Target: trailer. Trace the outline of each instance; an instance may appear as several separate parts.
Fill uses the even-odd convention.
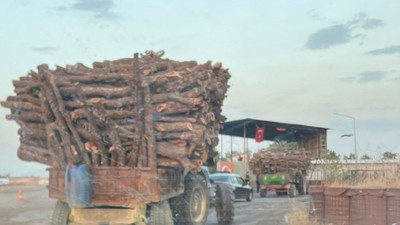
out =
[[[113,225],[132,224],[171,225],[175,224],[202,225],[206,223],[210,202],[210,193],[214,200],[211,204],[217,208],[218,222],[229,225],[233,219],[233,201],[223,187],[211,185],[202,165],[213,166],[215,153],[214,148],[218,142],[218,132],[225,117],[221,115],[221,106],[228,88],[227,81],[230,77],[227,69],[223,69],[221,63],[211,63],[199,64],[193,61],[180,62],[162,58],[164,52],[149,51],[139,57],[137,53],[131,58],[100,62],[94,62],[92,69],[80,63],[51,69],[46,65],[40,65],[37,72],[33,71],[14,82],[16,96],[10,96],[0,104],[10,109],[11,113],[6,118],[17,122],[21,127],[18,132],[20,136],[19,158],[26,161],[35,161],[49,166],[49,197],[58,199],[52,217],[52,225],[81,225],[108,224]]]
[[[308,193],[308,182],[306,178],[305,174],[298,173],[294,174],[289,174],[280,173],[276,174],[269,174],[261,175],[262,179],[261,178],[260,197],[266,197],[268,191],[275,191],[277,196],[286,195],[290,197],[295,197],[298,195],[303,195]]]

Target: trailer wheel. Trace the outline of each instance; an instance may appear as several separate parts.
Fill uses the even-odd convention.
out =
[[[260,192],[260,197],[266,197],[267,195],[267,189],[261,189]]]
[[[305,195],[307,192],[307,183],[305,177],[300,175],[300,181],[297,187],[298,187],[298,191],[300,195]]]
[[[217,184],[216,189],[216,211],[218,222],[218,224],[223,225],[228,225],[232,223],[233,222],[234,212],[234,203],[235,197],[234,193],[232,189],[229,185],[223,184]]]
[[[288,193],[290,198],[296,197],[298,194],[296,187],[294,184],[291,184],[289,188]]]
[[[205,224],[208,215],[209,201],[209,194],[205,179],[199,175],[190,174],[186,176],[185,182],[184,193],[181,195],[171,199],[171,204],[173,215],[177,225],[201,225]]]
[[[149,224],[152,225],[173,225],[173,220],[171,210],[168,201],[165,200],[160,202],[150,204],[150,211]]]
[[[51,220],[51,225],[68,225],[69,223],[69,217],[71,210],[68,204],[58,200],[53,210],[53,212]]]

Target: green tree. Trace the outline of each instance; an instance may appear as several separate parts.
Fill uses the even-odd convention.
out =
[[[382,155],[382,159],[396,159],[397,155],[396,153],[388,152],[384,152]]]
[[[340,160],[341,156],[341,155],[336,153],[335,151],[331,150],[327,150],[327,160]]]
[[[297,150],[299,147],[298,143],[296,142],[277,141],[276,141],[274,143],[270,144],[271,145],[267,147],[267,150],[274,152],[277,152],[285,150]]]
[[[354,153],[350,153],[349,156],[345,155],[343,157],[344,160],[355,160],[356,158]]]
[[[361,157],[360,159],[364,160],[368,160],[372,158],[367,154],[366,153],[362,156]]]

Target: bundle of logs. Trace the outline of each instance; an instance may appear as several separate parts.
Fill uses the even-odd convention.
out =
[[[194,171],[200,170],[203,163],[210,157],[215,156],[214,148],[218,143],[218,132],[222,122],[226,120],[221,114],[221,108],[228,87],[227,82],[230,77],[227,69],[223,69],[221,63],[211,63],[199,64],[194,61],[180,62],[162,58],[163,52],[149,51],[144,55],[112,61],[95,62],[92,69],[80,63],[63,67],[57,66],[52,70],[46,65],[40,65],[37,72],[31,71],[28,75],[13,81],[16,96],[9,96],[1,105],[10,109],[12,113],[5,117],[9,120],[14,120],[19,124],[20,146],[17,153],[21,160],[35,161],[62,169],[68,164],[85,163],[93,167],[114,166],[143,167],[167,167],[184,168]]]
[[[261,150],[257,153],[254,154],[250,161],[250,168],[254,174],[258,175],[263,174],[274,174],[278,173],[293,174],[299,173],[306,174],[310,165],[310,152],[302,148],[298,150],[285,150],[278,152],[272,152],[268,150]]]

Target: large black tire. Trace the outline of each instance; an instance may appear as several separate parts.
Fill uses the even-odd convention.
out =
[[[68,225],[69,223],[69,217],[71,210],[68,204],[58,200],[53,210],[53,212],[51,220],[51,225]]]
[[[149,205],[150,208],[149,225],[173,225],[173,219],[169,203],[169,202],[165,200],[157,203],[153,203]]]
[[[253,192],[254,191],[250,190],[246,199],[246,201],[250,202],[251,200],[252,202],[253,196]]]
[[[267,196],[267,189],[260,189],[260,197],[264,198],[265,197]]]
[[[297,185],[298,193],[301,195],[305,195],[307,192],[307,185],[306,178],[304,176],[300,175],[299,184]]]
[[[206,182],[202,176],[192,174],[188,174],[185,178],[185,182],[184,193],[181,195],[171,199],[171,205],[174,218],[177,225],[202,225],[206,223],[208,214],[209,202],[209,194]]]
[[[234,204],[235,196],[233,190],[229,185],[223,184],[217,184],[216,189],[216,205],[215,205],[218,222],[219,225],[229,225],[233,222],[234,214]]]

